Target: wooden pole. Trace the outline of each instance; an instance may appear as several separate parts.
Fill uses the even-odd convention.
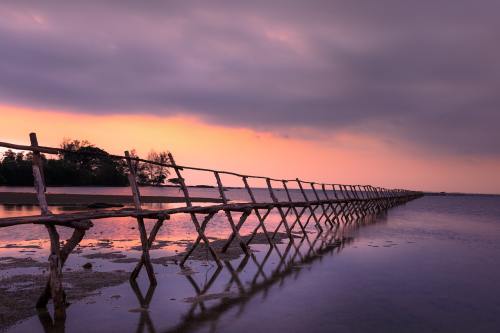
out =
[[[141,259],[133,271],[130,277],[130,280],[135,280],[138,276],[143,264],[146,268],[147,273],[151,284],[156,285],[157,281],[154,273],[154,269],[151,262],[149,254],[149,241],[143,217],[137,217],[138,228],[139,230],[141,243],[142,253]],[[140,212],[142,208],[141,206],[140,193],[137,182],[136,170],[131,161],[129,152],[125,150],[126,161],[129,169],[128,178],[132,193],[135,208],[137,212]],[[163,221],[159,224],[163,223]]]
[[[296,219],[289,229],[293,230],[295,225],[297,224],[299,225],[301,229],[303,234],[307,234],[304,226],[301,222],[300,219],[304,211],[304,208],[300,214],[297,210],[295,206],[291,206],[290,208],[294,213]],[[291,204],[293,201],[287,185],[287,181],[283,179],[282,183],[287,195],[288,200]]]
[[[290,242],[293,242],[293,237],[291,233],[291,231],[288,224],[286,220],[286,217],[281,207],[279,206],[276,207],[280,215],[281,219],[281,221],[285,227],[286,232],[290,240]],[[271,183],[271,179],[267,178],[266,181],[270,196],[272,200],[275,204],[279,202],[278,201],[274,193]],[[276,233],[275,233],[272,238],[274,239]]]
[[[259,222],[257,226],[251,234],[247,242],[248,246],[253,239],[258,231],[259,228],[263,228],[262,229],[269,244],[271,247],[274,243],[268,233],[264,223],[265,217],[262,217],[258,208],[254,208],[254,211],[256,215]],[[252,203],[255,204],[257,203],[254,195],[248,182],[247,177],[242,177],[243,182],[246,189],[250,197]],[[265,214],[266,218],[270,211],[270,209],[269,208]]]
[[[208,248],[211,255],[219,267],[222,267],[222,264],[216,252],[212,248],[208,239],[204,233],[205,228],[202,229],[202,227],[199,222],[195,213],[190,213],[191,219],[196,229],[198,236],[190,252],[188,252],[181,262],[181,266],[183,266],[192,252],[197,247],[201,240],[203,240]],[[178,167],[177,167],[174,159],[170,151],[168,154],[170,161],[177,176],[186,202],[186,207],[192,207],[192,203],[190,197],[187,187]],[[213,213],[206,221],[207,224],[208,221],[213,215]]]
[[[229,247],[232,242],[234,238],[236,238],[245,254],[249,254],[249,250],[246,244],[242,239],[239,233],[239,230],[245,221],[249,214],[242,213],[245,218],[241,219],[237,227],[235,224],[231,212],[228,210],[224,210],[227,219],[232,229],[232,233],[223,247],[221,252],[225,253]],[[215,176],[220,195],[223,202],[223,204],[228,204],[228,200],[225,194],[223,185],[220,176],[218,172],[214,172],[214,176]]]
[[[297,177],[296,181],[298,185],[302,195],[306,203],[315,222],[316,227],[318,228],[320,232],[323,232],[323,229],[320,224],[318,219],[304,190],[301,182]]]
[[[49,258],[49,277],[50,291],[54,306],[54,316],[55,320],[64,320],[66,317],[66,309],[65,295],[62,284],[62,266],[60,252],[59,235],[55,226],[53,225],[45,225],[49,235],[51,247]],[[33,151],[33,168],[34,184],[42,215],[47,215],[51,214],[48,207],[45,195],[46,188],[43,173],[43,162],[40,153]],[[36,133],[30,133],[30,141],[32,147],[38,147],[38,142]]]
[[[336,224],[338,225],[340,224],[340,220],[339,219],[338,214],[335,203],[334,204],[332,200],[330,197],[327,192],[325,184],[322,184],[322,190],[325,196],[325,197],[330,203],[329,205],[332,212],[329,217],[333,216],[333,218]]]
[[[323,211],[322,216],[324,216],[327,223],[333,228],[333,224],[329,217],[327,213],[327,209],[325,209],[325,205],[322,203],[319,205]],[[314,183],[310,183],[311,188],[318,202],[320,202],[320,198],[314,185]]]

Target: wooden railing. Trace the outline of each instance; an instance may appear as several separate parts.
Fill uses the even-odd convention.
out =
[[[236,241],[246,255],[251,253],[250,246],[256,234],[261,230],[270,246],[274,246],[274,239],[279,230],[284,230],[290,242],[294,242],[295,237],[291,232],[306,235],[306,229],[311,222],[320,234],[324,228],[334,229],[342,224],[351,223],[421,196],[421,192],[398,189],[388,189],[366,185],[351,185],[319,183],[297,179],[279,179],[268,177],[247,175],[226,171],[180,165],[176,164],[174,157],[169,153],[169,163],[161,163],[133,157],[126,150],[124,156],[114,155],[101,155],[109,158],[125,161],[128,167],[128,178],[133,199],[133,208],[87,210],[82,212],[53,214],[50,210],[47,202],[43,160],[40,153],[51,154],[76,153],[65,149],[40,146],[35,133],[30,133],[30,146],[0,142],[0,147],[33,152],[33,168],[34,186],[40,209],[39,215],[0,218],[0,228],[26,224],[44,224],[50,237],[49,277],[44,291],[37,303],[37,308],[45,308],[52,297],[55,310],[55,318],[65,318],[65,295],[62,285],[62,268],[69,255],[84,237],[87,230],[93,226],[93,222],[103,219],[121,217],[134,217],[137,221],[142,250],[142,257],[130,276],[131,281],[135,280],[144,266],[152,286],[157,284],[149,254],[149,251],[162,225],[174,214],[188,214],[198,236],[179,264],[183,266],[202,241],[216,264],[222,266],[218,253],[226,251],[232,242]],[[152,210],[142,208],[140,189],[137,180],[136,168],[139,162],[162,166],[171,169],[177,177],[177,182],[185,202],[185,207]],[[201,206],[194,205],[188,188],[182,174],[184,170],[200,171],[214,176],[221,203]],[[205,233],[207,226],[215,215],[223,211],[231,230],[231,235],[220,252],[213,248]],[[238,178],[243,189],[248,193],[248,201],[232,203],[226,195],[221,175],[230,175]],[[271,201],[258,201],[254,188],[248,182],[253,179],[265,180],[266,188]],[[259,223],[245,240],[240,233],[242,227],[253,212]],[[61,246],[56,226],[72,228],[73,233],[70,239]],[[280,221],[275,229],[271,232],[266,225],[266,218],[274,211],[278,212]],[[148,235],[144,222],[145,218],[155,220],[154,226]],[[293,184],[297,186],[301,199],[293,199],[290,187]],[[278,200],[276,184],[286,195],[286,200]],[[82,152],[82,156],[90,154],[97,157],[101,154]],[[237,220],[232,213],[242,213]],[[307,190],[313,198],[307,197]]]

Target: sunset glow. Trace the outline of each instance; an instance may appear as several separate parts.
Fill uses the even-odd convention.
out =
[[[373,1],[302,0],[244,1],[66,1],[20,0],[0,2],[0,332],[172,332],[272,332],[500,332],[500,267],[500,65],[500,1],[471,0]]]
[[[194,117],[179,116],[165,117],[145,115],[95,115],[1,106],[0,111],[4,120],[0,126],[2,137],[11,142],[28,144],[28,133],[36,129],[41,145],[58,146],[63,138],[86,139],[114,154],[122,154],[124,150],[136,149],[139,155],[144,156],[151,150],[171,150],[180,165],[206,166],[256,175],[265,175],[292,179],[296,177],[318,181],[342,183],[377,184],[383,186],[395,186],[426,190],[464,191],[473,192],[496,193],[500,187],[500,177],[491,177],[500,166],[500,161],[496,159],[438,155],[407,149],[402,145],[388,142],[378,137],[362,135],[345,131],[334,134],[323,134],[319,138],[286,138],[278,134],[240,127],[212,125]],[[213,182],[204,174],[193,174],[193,183]],[[233,181],[232,185],[242,185]]]

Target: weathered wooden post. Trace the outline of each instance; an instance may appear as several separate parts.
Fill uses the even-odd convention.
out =
[[[363,191],[360,186],[361,185],[353,185],[353,193],[357,200],[359,200],[360,207],[363,217],[365,217],[367,216],[369,212],[366,198],[365,199]]]
[[[371,191],[371,190],[370,186],[366,185],[363,186],[363,187],[367,197],[369,200],[369,205],[370,213],[375,214],[377,210],[376,203],[374,200],[373,194]]]
[[[331,204],[329,204],[332,211],[332,212],[330,215],[330,220],[333,215],[333,218],[336,224],[339,225],[340,223],[340,222],[337,210],[337,205],[334,203],[333,198],[330,197],[327,192],[325,184],[321,184],[322,190],[326,198],[330,203]]]
[[[341,220],[345,223],[346,223],[348,222],[348,218],[346,208],[347,205],[344,202],[340,201],[344,199],[345,198],[340,198],[337,192],[336,185],[337,184],[331,184],[333,195],[334,193],[334,197],[338,202],[339,212],[340,220]]]
[[[378,192],[376,188],[370,185],[369,187],[372,194],[372,197],[376,207],[376,211],[377,213],[383,210],[384,208],[380,200],[380,197]]]
[[[336,199],[341,201],[339,205],[341,209],[342,217],[344,223],[348,223],[352,218],[350,210],[349,202],[347,201],[345,196],[340,185],[338,184],[332,184],[332,188],[334,195]]]
[[[242,239],[239,233],[239,230],[246,220],[250,214],[251,210],[243,212],[238,223],[238,226],[235,225],[231,212],[227,209],[224,209],[224,212],[231,227],[232,233],[223,247],[221,252],[226,252],[232,242],[234,238],[236,238],[245,254],[249,254],[249,250],[246,244]],[[215,171],[214,173],[219,191],[219,193],[224,205],[228,205],[228,200],[224,191],[224,188],[220,176],[219,172]]]
[[[60,239],[56,227],[53,225],[45,224],[50,238],[49,273],[49,279],[51,295],[54,306],[54,318],[57,320],[64,319],[66,316],[65,306],[66,308],[65,296],[62,284],[62,265],[60,255]],[[41,215],[48,215],[52,213],[49,210],[45,194],[46,188],[43,171],[43,163],[40,152],[36,150],[33,150],[33,165],[32,165],[34,180],[34,185],[39,204],[41,211]],[[38,147],[38,142],[36,133],[30,133],[30,138],[31,146],[35,148]]]
[[[357,212],[352,200],[349,194],[345,185],[339,184],[339,188],[341,192],[344,199],[347,200],[348,215],[350,216],[351,220],[357,219],[361,218],[360,217]]]
[[[156,285],[157,283],[153,267],[150,260],[149,251],[150,247],[144,221],[142,217],[137,216],[137,220],[141,243],[142,253],[141,260],[135,268],[130,277],[131,281],[135,280],[138,276],[143,264],[146,268],[147,273],[151,284]],[[137,181],[136,171],[131,159],[129,151],[125,151],[125,155],[127,164],[129,169],[128,178],[132,193],[135,208],[138,213],[142,210],[141,206],[141,202],[140,193],[138,186]],[[163,220],[160,222],[163,223]]]
[[[367,199],[366,199],[362,189],[360,185],[355,185],[353,186],[356,194],[357,199],[359,200],[364,217],[365,217],[369,214],[368,203]]]
[[[298,224],[302,231],[305,236],[306,233],[305,226],[301,223],[300,219],[304,212],[305,210],[305,206],[300,213],[297,210],[294,204],[290,193],[287,185],[287,181],[282,179],[282,183],[287,195],[288,200],[290,204],[290,206],[289,210],[293,211],[296,219],[295,220],[292,224],[290,228],[293,231],[295,225]]]
[[[318,228],[320,232],[323,232],[323,228],[321,226],[317,217],[315,213],[315,209],[313,209],[311,204],[310,203],[309,199],[308,199],[303,187],[302,184],[301,180],[298,178],[296,178],[296,181],[298,185],[302,195],[306,203],[315,222],[316,227]],[[307,222],[306,224],[305,228],[307,226]]]
[[[334,228],[332,227],[334,226],[327,213],[327,209],[323,203],[321,203],[321,200],[314,185],[316,184],[314,182],[310,182],[311,189],[312,189],[317,201],[318,201],[318,206],[321,207],[321,208],[323,212],[320,218],[324,216],[326,221],[330,226],[330,228]]]
[[[291,230],[286,219],[286,217],[283,211],[281,206],[278,205],[278,200],[275,195],[272,187],[271,180],[270,178],[266,178],[266,181],[270,196],[272,200],[276,205],[276,207],[280,215],[281,219],[281,221],[285,227],[286,232],[291,242],[293,242],[293,235],[291,234]],[[274,239],[275,235],[278,230],[276,230],[276,231],[272,238]]]
[[[218,212],[214,211],[205,216],[201,226],[196,215],[194,212],[190,212],[191,219],[193,223],[198,234],[196,241],[186,254],[180,264],[182,268],[191,254],[199,244],[201,240],[203,240],[213,258],[218,266],[222,268],[222,264],[216,252],[212,248],[208,239],[205,235],[204,232],[209,220]],[[180,168],[176,164],[172,154],[169,151],[168,156],[171,164],[177,176],[185,201],[186,205],[188,208],[193,206],[189,193],[188,189],[182,176],[180,172]]]
[[[359,218],[364,218],[366,214],[365,213],[363,209],[362,203],[359,199],[355,186],[351,185],[345,185],[346,190],[349,194],[350,191],[350,198],[352,201],[352,203],[358,217]]]
[[[257,233],[260,227],[263,231],[268,242],[271,247],[275,244],[269,235],[266,227],[264,223],[265,219],[269,214],[271,211],[271,209],[267,209],[267,212],[262,216],[258,208],[254,208],[254,211],[256,215],[259,222],[257,226],[253,231],[250,236],[247,242],[247,245],[249,245]],[[257,202],[249,184],[246,176],[245,175],[242,179],[245,187],[250,197],[252,203],[256,205]]]

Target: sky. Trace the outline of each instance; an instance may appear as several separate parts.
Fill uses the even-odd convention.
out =
[[[450,0],[416,1],[289,1],[89,1],[74,3],[62,1],[2,1],[0,5],[0,141],[28,143],[28,132],[37,132],[40,144],[56,146],[65,138],[85,139],[116,154],[134,148],[144,157],[150,149],[171,150],[179,164],[218,168],[252,174],[338,183],[367,184],[419,190],[500,193],[500,93],[500,37],[499,2]]]

